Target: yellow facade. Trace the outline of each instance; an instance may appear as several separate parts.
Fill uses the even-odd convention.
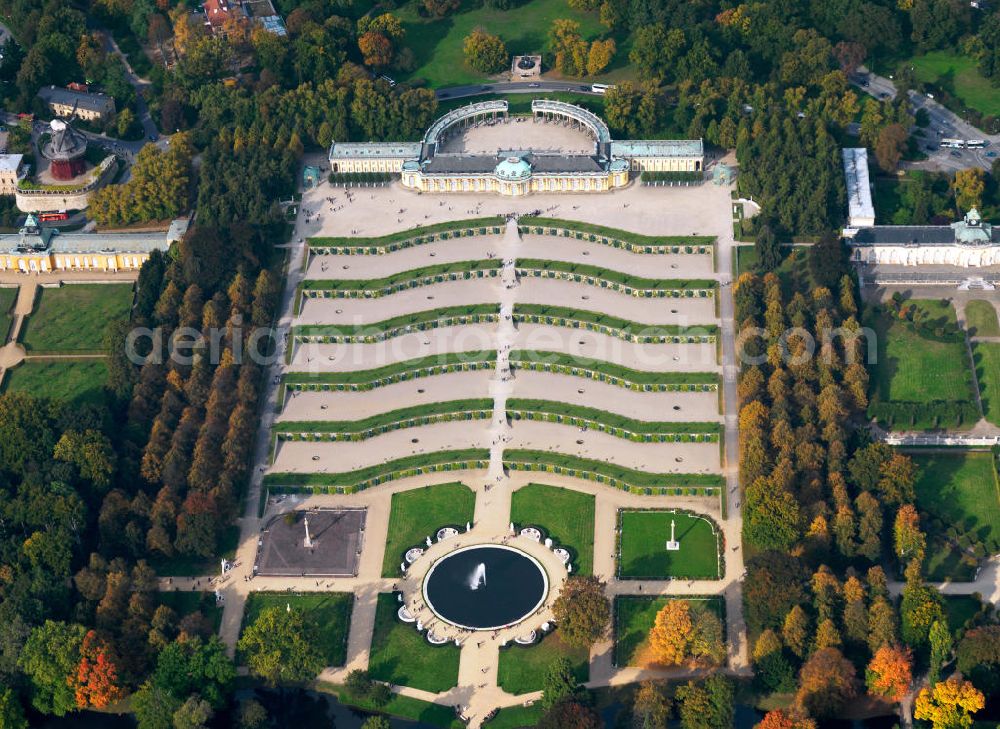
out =
[[[695,157],[686,158],[682,157],[671,158],[657,157],[644,158],[636,157],[630,159],[631,169],[635,171],[664,172],[687,171],[702,171],[702,159]]]
[[[401,180],[405,187],[423,192],[484,192],[497,193],[507,196],[518,196],[536,192],[604,192],[626,186],[629,181],[629,172],[625,171],[611,171],[607,175],[592,176],[548,174],[537,174],[526,180],[518,181],[502,180],[491,174],[455,175],[441,176],[425,175],[419,171],[404,171]]]
[[[336,173],[384,173],[397,174],[401,172],[405,158],[344,158],[331,161],[331,172]]]
[[[113,272],[138,270],[149,257],[149,253],[109,253],[105,252],[67,253],[53,253],[10,252],[0,254],[0,271],[19,271],[25,273],[59,271],[98,271]]]

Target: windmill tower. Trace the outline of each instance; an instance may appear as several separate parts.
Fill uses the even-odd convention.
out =
[[[41,153],[50,163],[50,170],[53,178],[60,180],[71,180],[85,171],[86,165],[84,157],[88,141],[70,125],[75,117],[76,107],[68,120],[55,119],[50,122],[50,140],[41,148]]]

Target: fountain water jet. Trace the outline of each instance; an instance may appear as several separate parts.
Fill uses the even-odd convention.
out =
[[[484,563],[479,563],[470,576],[469,585],[470,589],[474,590],[478,590],[480,586],[486,586],[486,569]]]

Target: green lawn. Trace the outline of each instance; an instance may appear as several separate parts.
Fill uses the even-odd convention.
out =
[[[217,604],[213,594],[208,592],[187,592],[177,591],[175,592],[157,592],[158,599],[160,603],[169,607],[174,610],[179,619],[185,616],[199,611],[207,617],[216,632],[221,623],[223,608]]]
[[[923,528],[934,538],[944,538],[943,531],[953,527],[959,536],[969,535],[989,547],[1000,542],[1000,496],[997,491],[992,454],[985,452],[911,454],[918,470],[915,486],[918,508],[924,516]],[[956,567],[961,555],[957,553],[948,556],[944,550],[931,548],[929,552],[928,572],[941,579],[948,578],[950,569]],[[941,521],[941,525],[933,524],[934,519]]]
[[[251,625],[264,609],[276,607],[284,609],[289,605],[293,611],[299,611],[303,614],[304,620],[315,625],[318,630],[318,642],[327,666],[343,666],[346,662],[347,642],[354,597],[352,593],[341,592],[308,594],[293,594],[274,592],[251,592],[247,600],[243,621],[244,626]]]
[[[621,545],[619,572],[622,579],[639,578],[665,579],[669,577],[689,579],[719,579],[719,539],[712,524],[705,519],[685,514],[666,511],[626,511],[621,514]],[[676,522],[675,536],[680,545],[679,551],[666,551],[665,544],[670,539],[671,521]]]
[[[978,598],[970,595],[949,595],[944,597],[944,606],[949,628],[954,633],[962,630],[968,621],[980,612],[983,604]]]
[[[377,707],[367,701],[360,701],[347,692],[344,686],[323,682],[317,682],[316,690],[335,695],[342,704],[365,710],[402,718],[447,729],[464,729],[465,725],[456,717],[453,708],[440,704],[436,704],[397,694],[393,694],[389,702]]]
[[[614,599],[614,662],[616,666],[639,665],[638,661],[646,645],[647,637],[655,622],[656,615],[666,604],[668,600],[681,598],[659,597],[619,596]],[[723,599],[716,597],[689,598],[692,611],[711,610],[719,616],[725,629],[724,608]]]
[[[488,8],[470,0],[465,0],[458,12],[442,19],[421,18],[416,11],[420,4],[412,1],[400,8],[397,14],[401,17],[406,33],[404,44],[413,51],[416,61],[414,72],[400,77],[425,79],[431,87],[452,86],[484,80],[484,75],[468,67],[465,63],[462,45],[465,37],[474,29],[481,26],[501,36],[511,54],[541,52],[548,49],[547,35],[553,20],[559,18],[570,18],[580,23],[580,33],[588,40],[601,35],[605,29],[600,24],[596,13],[581,12],[568,7],[565,0],[530,0],[505,11]]]
[[[589,680],[589,650],[585,648],[574,648],[563,643],[557,631],[532,646],[520,646],[515,644],[500,650],[498,673],[498,682],[501,688],[511,694],[525,694],[543,689],[544,678],[549,666],[558,658],[563,657],[567,658],[573,666],[575,676],[578,682],[583,683]]]
[[[56,352],[65,353],[102,351],[104,334],[109,325],[115,321],[127,317],[132,299],[132,284],[75,284],[54,288],[41,288],[33,311],[22,327],[21,340],[28,353]]]
[[[990,301],[982,300],[974,300],[966,303],[965,307],[966,327],[971,336],[980,336],[995,337],[1000,336],[1000,325],[994,305]]]
[[[452,643],[441,646],[434,646],[427,642],[425,635],[417,631],[414,625],[402,623],[397,617],[398,603],[393,593],[378,594],[374,631],[369,662],[369,673],[373,679],[437,693],[449,690],[457,684],[459,664],[460,649]]]
[[[978,72],[976,59],[945,51],[936,51],[910,60],[918,80],[925,83],[932,83],[947,89],[968,106],[988,115],[1000,115],[1000,89],[994,86]]]
[[[501,709],[495,717],[484,725],[490,729],[523,729],[537,726],[545,711],[539,701],[530,706],[518,706]]]
[[[538,526],[560,546],[567,548],[573,556],[574,571],[578,574],[591,575],[593,558],[595,507],[595,496],[563,488],[531,483],[513,493],[511,503],[511,520],[520,527],[528,525]]]
[[[0,346],[5,343],[6,339],[10,332],[10,328],[13,323],[13,318],[12,314],[16,301],[18,293],[18,286],[7,288],[0,288]]]
[[[414,546],[422,546],[429,535],[433,540],[438,529],[445,526],[456,526],[464,530],[464,525],[473,519],[475,504],[475,493],[463,484],[457,482],[435,485],[398,493],[392,496],[387,538],[383,564],[383,577],[393,577],[399,575],[399,566],[406,550]]]
[[[108,377],[107,367],[104,359],[75,359],[27,360],[9,371],[4,379],[3,392],[25,392],[36,395],[74,403],[98,403],[103,401],[104,393],[103,389]]]
[[[878,339],[878,361],[874,374],[875,386],[882,401],[919,402],[969,400],[971,392],[971,377],[965,345],[959,341],[936,341],[922,337],[906,322],[892,321],[887,314],[873,319],[873,323]],[[956,319],[954,308],[949,304],[943,307],[939,301],[923,300],[910,300],[907,304],[914,304],[928,313],[933,321],[955,324]]]
[[[165,557],[158,552],[152,553],[147,560],[156,571],[159,576],[198,576],[208,574],[216,574],[220,567],[220,558],[234,561],[239,539],[239,525],[233,525],[223,529],[220,534],[218,545],[218,554],[206,559],[200,556],[177,553],[170,557]]]
[[[975,363],[985,418],[995,425],[1000,425],[1000,343],[974,342],[973,347],[973,358]]]

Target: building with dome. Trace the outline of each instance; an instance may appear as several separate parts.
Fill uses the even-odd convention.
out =
[[[536,98],[531,102],[534,121],[564,124],[585,131],[595,142],[591,153],[549,153],[526,149],[499,150],[493,154],[441,151],[444,142],[452,135],[479,124],[494,124],[507,120],[508,103],[504,100],[478,102],[451,111],[439,118],[427,131],[420,143],[332,143],[329,154],[330,168],[334,174],[368,173],[399,174],[402,186],[420,192],[491,192],[508,196],[521,196],[536,192],[604,192],[627,186],[632,172],[701,172],[704,168],[704,150],[702,140],[613,140],[606,124],[600,117],[581,107],[563,102]]]
[[[981,268],[1000,265],[1000,229],[982,220],[978,210],[973,208],[959,221],[949,225],[935,226],[883,225],[845,229],[845,238],[852,251],[851,259],[861,264],[890,266],[910,266],[931,265]]]

